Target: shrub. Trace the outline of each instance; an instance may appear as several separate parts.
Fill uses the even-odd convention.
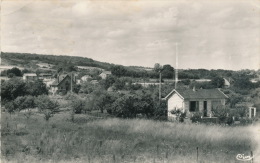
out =
[[[219,118],[220,123],[224,123],[226,122],[226,118],[230,115],[230,109],[225,107],[226,106],[221,106],[221,105],[213,109],[212,110],[213,115]]]
[[[14,102],[10,101],[12,102],[8,102],[5,104],[5,108],[10,115],[15,112],[15,111],[17,107]]]
[[[112,114],[119,117],[130,118],[136,117],[137,114],[141,114],[146,116],[147,117],[148,117],[154,113],[154,109],[153,100],[150,95],[145,93],[146,92],[136,92],[138,93],[126,94],[116,100],[112,105]]]
[[[200,112],[195,112],[191,118],[191,121],[194,123],[202,121],[201,120],[202,113]]]
[[[162,120],[166,120],[167,118],[167,105],[165,101],[161,101],[161,103],[159,103],[155,104],[154,111],[153,113],[154,119]]]
[[[35,81],[27,82],[26,85],[26,90],[28,95],[36,96],[41,95],[48,95],[48,90],[45,83],[44,84],[42,80],[37,80]]]
[[[35,107],[35,103],[34,98],[33,96],[20,96],[16,98],[14,102],[15,102],[16,105],[19,110],[20,111],[26,109],[34,108]]]
[[[8,69],[7,72],[8,77],[11,73],[13,76],[22,76],[22,73],[20,69],[16,67],[15,67],[11,69]]]
[[[40,95],[42,96],[38,96],[36,100],[36,104],[37,106],[40,110],[43,115],[44,113],[44,117],[47,122],[55,113],[58,109],[59,106],[57,102],[52,101],[49,97],[45,95]]]
[[[82,112],[82,109],[83,111],[86,105],[86,103],[84,99],[78,98],[76,98],[71,101],[71,106],[74,113],[79,114]]]
[[[16,78],[12,78],[9,80],[1,83],[1,96],[2,100],[7,101],[13,100],[19,96],[23,96],[27,94],[26,87],[26,83],[20,79]]]

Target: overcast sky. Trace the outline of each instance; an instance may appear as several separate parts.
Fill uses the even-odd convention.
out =
[[[178,43],[179,64],[179,68],[233,69],[260,69],[260,0],[207,1],[192,1],[142,0],[106,1],[94,0],[92,1],[25,1],[21,2],[15,1],[2,1],[1,12],[1,51],[8,52],[12,52],[82,56],[111,63],[126,65],[144,66],[153,67],[154,63],[166,64],[170,64],[175,67],[175,44]]]

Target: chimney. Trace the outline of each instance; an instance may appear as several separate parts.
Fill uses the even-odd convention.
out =
[[[58,82],[59,84],[59,72],[57,75]]]
[[[193,88],[194,93],[196,90],[195,85]]]

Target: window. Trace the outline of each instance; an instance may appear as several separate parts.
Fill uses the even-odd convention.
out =
[[[198,105],[199,107],[199,102],[197,101],[190,101],[190,106],[189,110],[190,112],[194,112],[199,110]]]

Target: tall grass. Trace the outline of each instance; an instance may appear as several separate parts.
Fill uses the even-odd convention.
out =
[[[199,155],[199,162],[236,162],[235,156],[239,153],[249,154],[250,150],[255,151],[257,147],[256,140],[252,138],[250,127],[241,126],[237,127],[212,126],[191,124],[179,124],[167,122],[161,122],[149,120],[131,119],[119,119],[115,118],[103,119],[94,119],[90,116],[86,115],[80,115],[75,117],[78,123],[73,123],[69,121],[69,114],[65,113],[61,113],[54,116],[49,122],[45,122],[42,117],[36,114],[29,119],[27,119],[20,114],[10,116],[2,113],[1,129],[2,139],[1,152],[3,156],[3,162],[99,162],[196,162],[197,156],[197,146]]]

